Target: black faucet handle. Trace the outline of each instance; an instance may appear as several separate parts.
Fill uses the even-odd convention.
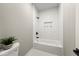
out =
[[[40,33],[36,32],[36,36],[37,35]]]

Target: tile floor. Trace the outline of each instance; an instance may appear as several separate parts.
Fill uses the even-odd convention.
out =
[[[47,52],[42,51],[34,48],[33,48],[25,55],[28,56],[56,56],[58,55],[51,54]]]

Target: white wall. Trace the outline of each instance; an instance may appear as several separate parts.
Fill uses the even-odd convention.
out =
[[[58,11],[58,40],[62,41],[61,42],[61,45],[63,45],[63,5],[61,4],[59,4]]]
[[[78,48],[79,48],[79,4],[77,2],[76,7],[76,23],[75,21],[76,25],[75,26],[76,30],[74,31],[76,31],[75,35],[76,35],[75,39],[76,39],[75,43],[75,47]]]
[[[0,20],[1,20],[3,24],[1,25],[5,25],[4,26],[3,30],[4,28],[2,35],[3,37],[14,36],[19,40],[20,44],[19,55],[25,55],[26,53],[26,51],[27,53],[29,49],[32,48],[33,43],[32,40],[33,39],[32,34],[33,34],[32,31],[33,33],[32,20],[33,13],[32,9],[33,11],[32,6],[31,4],[0,4],[0,9],[2,10],[0,10],[2,13],[3,14],[0,13],[1,16],[2,14],[2,18],[0,18]]]
[[[65,3],[67,4],[63,4],[63,41],[64,47],[63,45],[64,49],[64,55],[68,56],[72,56],[73,54],[73,50],[75,47],[75,4],[73,4]]]
[[[47,40],[45,39],[50,40],[58,40],[58,19],[59,21],[58,16],[58,7],[54,7],[52,8],[40,11],[39,14],[40,19],[39,20],[39,30],[40,38],[43,39]],[[53,22],[51,23],[47,23],[47,24],[44,22]]]
[[[32,4],[33,8],[33,41],[36,40],[36,32],[38,32],[38,24],[37,20],[38,12],[35,6],[33,5]]]

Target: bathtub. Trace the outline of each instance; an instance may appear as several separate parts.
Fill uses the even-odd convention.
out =
[[[33,42],[33,47],[40,50],[53,54],[60,56],[64,55],[63,54],[63,46],[62,42],[55,40],[47,41],[49,40],[40,39],[38,39]]]
[[[13,44],[13,45],[10,49],[6,50],[0,52],[0,56],[18,56],[18,52],[19,44],[18,42],[16,43]]]

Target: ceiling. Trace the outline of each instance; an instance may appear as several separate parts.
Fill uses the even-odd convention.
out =
[[[38,11],[44,10],[52,7],[56,7],[60,5],[57,3],[33,3],[33,4],[36,8]]]

